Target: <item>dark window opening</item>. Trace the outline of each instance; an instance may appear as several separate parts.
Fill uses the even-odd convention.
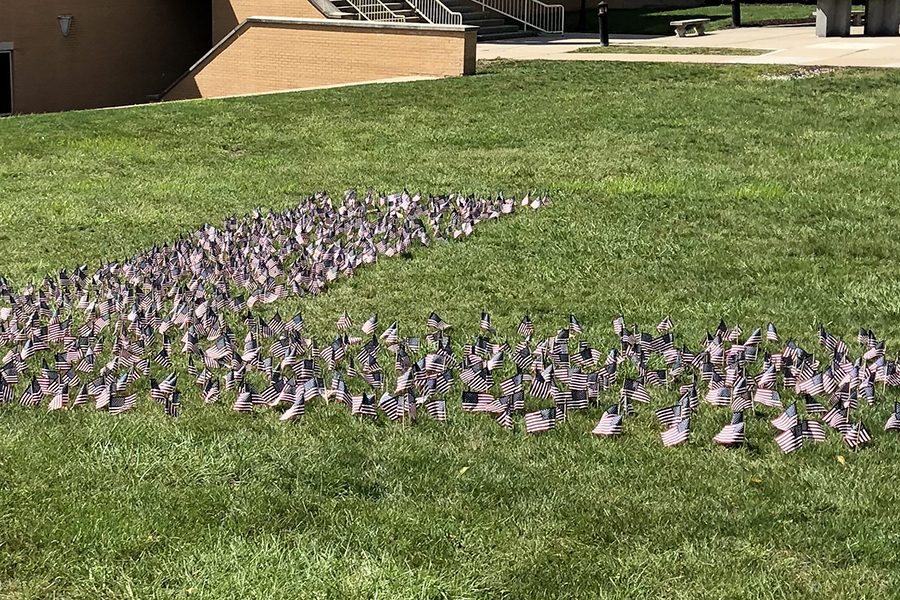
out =
[[[12,52],[3,50],[0,54],[0,115],[7,115],[11,114],[13,110],[12,81]]]

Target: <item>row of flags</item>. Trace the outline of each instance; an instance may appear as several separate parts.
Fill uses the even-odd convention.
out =
[[[623,362],[635,368],[640,377],[624,379],[619,391],[620,403],[608,406],[592,433],[606,437],[622,435],[624,418],[634,413],[634,405],[652,402],[648,386],[671,387],[686,371],[680,367],[652,370],[647,367],[655,354],[676,364],[693,354],[691,362],[699,368],[691,383],[679,385],[679,403],[656,410],[655,416],[664,427],[660,437],[664,446],[680,445],[690,438],[690,418],[699,406],[698,380],[709,380],[707,403],[721,407],[721,395],[712,391],[729,389],[731,419],[712,440],[723,445],[736,446],[745,443],[744,413],[758,404],[772,408],[774,395],[760,393],[774,389],[773,361],[781,361],[784,379],[794,380],[795,393],[803,392],[807,412],[823,414],[823,421],[840,432],[852,448],[871,443],[872,437],[862,423],[850,423],[846,413],[856,407],[851,389],[861,390],[872,404],[871,378],[847,366],[846,346],[820,331],[820,341],[834,350],[835,362],[821,374],[814,370],[818,362],[789,340],[779,352],[765,353],[752,398],[746,376],[735,373],[750,348],[763,343],[758,331],[742,343],[722,325],[703,341],[704,352],[692,353],[685,346],[675,354],[671,320],[667,317],[656,328],[657,336],[626,329],[618,319],[612,323],[622,347],[610,349],[599,371],[584,367],[598,367],[603,354],[581,339],[576,350],[569,344],[585,330],[573,314],[555,336],[534,342],[531,319],[525,316],[517,329],[520,341],[496,343],[489,313],[481,314],[479,335],[456,357],[447,331],[452,328],[435,312],[426,320],[426,344],[431,350],[414,363],[409,354],[423,348],[420,338],[399,339],[399,324],[393,323],[377,336],[378,318],[375,313],[362,324],[361,333],[373,336],[367,342],[347,335],[354,323],[346,312],[335,322],[339,342],[315,352],[315,343],[305,339],[307,359],[281,362],[280,367],[291,366],[295,377],[287,379],[273,367],[272,356],[285,357],[285,344],[272,343],[266,360],[253,329],[262,337],[302,330],[302,317],[297,315],[286,324],[276,317],[264,325],[246,315],[248,330],[237,362],[233,345],[218,343],[198,353],[189,329],[182,338],[188,356],[187,373],[194,378],[206,402],[219,402],[223,390],[237,390],[232,408],[237,412],[252,412],[256,406],[291,405],[280,417],[287,421],[303,416],[306,401],[319,397],[343,401],[354,415],[375,417],[379,409],[390,419],[415,418],[419,405],[435,420],[447,420],[447,392],[454,386],[453,367],[459,367],[459,382],[463,387],[462,410],[494,413],[500,426],[513,428],[512,414],[524,411],[527,384],[530,399],[554,399],[555,406],[525,413],[525,429],[529,434],[551,431],[572,410],[589,409],[601,388],[608,391]],[[53,371],[46,362],[22,393],[21,404],[34,407],[49,395],[49,410],[83,405],[94,395],[98,406],[116,415],[135,406],[136,394],[117,394],[140,376],[133,367],[108,388],[96,381],[84,384],[71,399],[71,361],[79,357],[57,352]],[[796,401],[772,421],[779,448],[791,453],[807,443],[826,439],[820,423],[800,417]],[[181,404],[176,370],[159,380],[150,378],[150,398],[162,405],[167,414],[177,416]],[[376,361],[381,339],[395,362],[397,374],[394,392],[384,392],[376,403],[375,392],[386,388],[384,379],[370,376],[382,372]],[[9,400],[19,372],[15,352],[4,357],[0,397]],[[148,372],[151,361],[126,341],[118,340],[115,360],[122,360],[122,353],[134,352],[129,360],[141,371]],[[894,367],[877,351],[871,372],[895,386]],[[266,387],[258,392],[245,378],[248,364],[269,375]],[[172,343],[164,341],[152,363],[171,368]],[[233,360],[222,385],[210,372],[227,356]],[[355,376],[373,392],[354,395],[348,392],[347,380]],[[828,412],[813,396],[826,393],[826,374],[829,389],[837,391]],[[900,406],[896,405],[884,429],[900,429]],[[315,376],[327,368],[333,370],[331,388]],[[784,368],[785,354],[803,357],[799,366]],[[494,386],[495,375],[507,366],[515,372]],[[881,342],[860,333],[861,344],[884,348]],[[770,344],[780,339],[771,324],[765,339]],[[850,373],[840,381],[845,389],[837,389],[834,371]],[[354,365],[353,345],[360,345],[355,359],[366,366],[359,368]],[[718,347],[726,335],[732,342],[727,350]],[[204,357],[202,372],[193,359],[199,353]],[[796,372],[807,373],[797,382]]]
[[[683,444],[691,438],[691,419],[703,405],[729,408],[728,419],[711,441],[722,446],[739,447],[747,443],[747,416],[759,419],[774,408],[784,409],[770,421],[775,443],[785,453],[795,452],[806,445],[826,440],[826,428],[834,430],[850,448],[859,448],[874,441],[866,425],[853,417],[863,402],[870,407],[876,404],[875,384],[880,382],[885,389],[899,385],[895,362],[885,358],[885,343],[868,330],[860,330],[857,339],[861,355],[851,362],[848,343],[820,327],[818,340],[830,361],[826,365],[791,339],[783,343],[773,323],[744,335],[740,327],[728,328],[723,321],[702,340],[698,351],[676,343],[671,319],[665,316],[652,333],[626,326],[622,316],[612,321],[619,344],[606,352],[602,370],[586,374],[584,366],[598,367],[604,354],[580,340],[576,351],[567,343],[585,331],[576,317],[570,314],[568,326],[537,345],[530,371],[527,360],[517,365],[518,375],[528,381],[531,397],[554,399],[556,405],[525,413],[525,432],[537,434],[552,430],[573,410],[580,410],[594,404],[598,390],[610,390],[621,367],[633,371],[619,386],[619,402],[607,406],[592,433],[602,437],[622,436],[628,418],[635,414],[635,405],[652,403],[651,388],[659,387],[678,392],[679,402],[654,411],[661,426],[660,441],[666,448]],[[503,396],[518,388],[508,385],[513,379],[501,382],[499,404],[519,411],[523,404],[505,400]],[[900,404],[895,403],[883,429],[900,430]],[[488,411],[499,402],[479,388],[476,403]],[[529,340],[535,328],[529,317],[523,318],[516,333]],[[489,315],[483,313],[479,326],[484,331],[491,331]],[[512,428],[512,421],[505,412],[496,419],[503,426]],[[463,391],[463,409],[471,400],[475,391]],[[785,407],[783,398],[794,396],[797,400]],[[520,342],[513,357],[523,356]]]

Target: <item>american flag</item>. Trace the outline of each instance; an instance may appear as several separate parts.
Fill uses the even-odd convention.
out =
[[[645,383],[648,385],[658,386],[666,386],[668,383],[668,371],[663,369],[664,370],[651,370],[646,372],[644,376]]]
[[[568,328],[570,333],[577,334],[583,334],[583,327],[574,314],[569,314],[569,324]]]
[[[488,332],[492,331],[490,314],[486,312],[482,312],[480,322],[480,329],[484,331]]]
[[[399,376],[397,380],[395,393],[403,393],[411,390],[414,386],[414,379],[415,375],[411,367]]]
[[[507,409],[499,413],[496,418],[496,422],[503,428],[508,430],[512,430],[514,425],[510,410],[507,405]]]
[[[707,393],[705,398],[708,403],[714,406],[729,406],[732,402],[732,389],[723,386],[719,387],[714,387],[711,385]]]
[[[794,428],[798,423],[798,415],[796,402],[787,407],[781,415],[770,422],[774,427],[783,432]]]
[[[471,412],[476,410],[478,406],[493,403],[495,399],[493,395],[485,392],[463,391],[462,394],[462,406],[463,410]]]
[[[53,397],[49,405],[49,411],[61,409],[67,406],[69,399],[69,389],[68,385],[63,385],[57,393]]]
[[[524,387],[523,385],[524,379],[523,374],[519,373],[514,376],[505,380],[500,383],[500,391],[501,395],[511,395],[523,391]]]
[[[773,408],[782,408],[782,403],[781,398],[778,392],[774,390],[762,389],[757,389],[754,395],[753,400],[754,403]]]
[[[835,402],[831,409],[822,417],[823,421],[831,427],[838,431],[843,435],[845,435],[851,427],[848,418],[848,412],[840,400],[835,400]]]
[[[552,381],[552,375],[548,378],[542,373],[538,372],[535,375],[530,385],[530,392],[531,396],[541,399],[548,399],[553,396],[553,391],[556,389]]]
[[[425,409],[429,416],[434,419],[442,422],[447,420],[446,402],[442,400],[437,400],[425,404]]]
[[[351,411],[352,415],[372,418],[376,418],[375,402],[374,397],[371,397],[364,393],[360,396],[355,396],[352,398]]]
[[[378,323],[378,317],[377,313],[373,313],[362,325],[361,330],[364,335],[372,335],[375,331],[377,327]]]
[[[661,424],[668,426],[674,425],[681,422],[685,418],[690,417],[690,408],[685,404],[680,403],[678,404],[662,408],[656,411],[655,415]]]
[[[526,432],[533,434],[545,432],[554,428],[557,416],[555,407],[527,413],[525,414],[525,422]]]
[[[738,412],[742,413],[752,409],[753,405],[753,401],[749,395],[744,395],[733,397],[730,404],[730,408],[733,413]]]
[[[824,394],[825,390],[824,382],[822,374],[818,373],[811,378],[798,382],[796,387],[798,392],[814,396]]]
[[[626,329],[625,321],[624,317],[620,315],[612,321],[612,325],[614,332],[617,337],[622,338],[625,333]]]
[[[428,327],[441,331],[443,331],[449,327],[449,326],[436,312],[432,311],[427,320]]]
[[[767,389],[772,389],[776,383],[777,372],[774,365],[769,365],[764,371],[757,376],[756,383],[758,388]]]
[[[716,435],[712,440],[717,444],[734,446],[743,444],[745,441],[745,424],[743,412],[733,412],[730,423],[724,426]]]
[[[499,399],[501,404],[509,406],[514,411],[519,411],[524,410],[525,398],[524,392],[520,391],[509,395],[502,395]]]
[[[800,428],[802,436],[806,439],[810,439],[817,442],[824,442],[826,438],[825,429],[817,422],[809,420],[801,420],[798,425]]]
[[[78,393],[72,403],[73,407],[81,406],[87,404],[89,397],[86,384],[83,384],[80,389]]]
[[[305,407],[305,403],[303,397],[301,396],[296,398],[290,407],[284,412],[283,412],[279,418],[280,421],[289,421],[298,419],[304,415]]]
[[[690,418],[686,418],[662,432],[661,439],[664,446],[669,447],[675,446],[683,443],[688,440],[690,432]]]
[[[127,396],[113,395],[108,402],[108,410],[111,415],[117,415],[127,411],[134,407],[136,404],[137,398],[135,393]]]
[[[379,407],[385,414],[388,419],[392,421],[396,421],[403,417],[403,412],[400,397],[388,393],[384,393],[379,401]]]
[[[425,358],[425,370],[434,373],[444,373],[448,367],[448,358],[444,354],[436,353],[429,353]]]
[[[220,398],[220,389],[219,382],[213,378],[207,381],[204,387],[203,394],[204,403],[216,403]]]
[[[164,407],[166,415],[174,418],[179,416],[181,406],[180,393],[177,389],[172,392],[173,393],[164,400]]]
[[[784,454],[789,454],[803,447],[803,432],[801,424],[794,427],[781,433],[775,437],[775,441]]]
[[[5,403],[12,402],[15,396],[13,386],[6,381],[1,375],[0,377],[0,402]]]
[[[629,401],[636,401],[644,403],[650,403],[650,398],[649,394],[642,383],[638,380],[632,379],[625,379],[621,393],[621,397]]]
[[[522,319],[518,326],[517,333],[521,336],[526,338],[530,338],[534,331],[534,327],[529,316],[525,315]]]
[[[348,331],[352,326],[352,320],[345,310],[337,320],[336,325],[338,331]]]
[[[888,418],[884,428],[885,431],[890,430],[900,430],[900,403],[895,402],[893,407],[893,411]]]
[[[668,315],[662,319],[656,327],[657,332],[661,333],[665,333],[669,331],[673,328],[673,323]]]
[[[802,397],[804,404],[806,413],[816,415],[824,415],[827,411],[825,407],[811,396],[807,395],[803,395]]]
[[[501,412],[505,409],[500,400],[491,394],[478,394],[478,402],[472,412],[479,412],[496,413]]]
[[[253,400],[254,394],[252,388],[248,382],[244,382],[231,409],[236,412],[251,412],[253,408]]]
[[[592,435],[605,436],[616,436],[621,435],[622,429],[623,415],[619,414],[619,405],[613,404],[606,409],[599,422],[592,431]]]
[[[485,363],[485,366],[488,371],[494,371],[499,369],[503,366],[504,360],[504,354],[501,350],[492,355],[490,359]]]
[[[872,440],[871,436],[868,431],[862,423],[859,422],[852,425],[848,431],[844,434],[843,438],[844,440],[850,448],[855,449],[871,442]]]
[[[572,389],[569,396],[566,400],[566,405],[569,410],[586,410],[589,406],[588,390],[583,389]]]
[[[744,345],[748,347],[755,347],[759,345],[762,341],[762,333],[760,329],[756,328],[745,341]]]

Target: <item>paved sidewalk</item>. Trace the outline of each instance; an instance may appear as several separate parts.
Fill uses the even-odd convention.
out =
[[[852,27],[852,36],[845,38],[816,38],[813,25],[789,26],[750,27],[709,32],[705,37],[693,36],[682,38],[672,36],[611,36],[611,45],[762,49],[771,51],[763,55],[747,56],[698,54],[697,55],[612,53],[572,53],[575,49],[599,45],[599,37],[586,34],[569,34],[562,36],[549,36],[494,42],[482,42],[477,45],[478,60],[501,58],[519,60],[539,59],[548,60],[573,60],[753,64],[769,64],[900,68],[900,37],[862,37],[862,27]]]

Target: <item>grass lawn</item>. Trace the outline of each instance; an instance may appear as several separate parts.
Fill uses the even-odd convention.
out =
[[[359,187],[491,193],[548,190],[556,201],[545,209],[486,226],[465,242],[436,246],[362,270],[321,297],[278,305],[282,315],[302,309],[311,333],[324,337],[343,308],[359,323],[377,309],[383,322],[422,323],[433,308],[465,334],[474,334],[480,309],[491,309],[496,327],[511,333],[525,311],[547,335],[575,312],[598,347],[612,345],[611,318],[620,313],[648,327],[670,312],[680,335],[693,344],[722,317],[749,327],[770,321],[812,347],[817,323],[848,336],[865,324],[895,347],[900,340],[900,288],[893,259],[900,253],[900,215],[895,209],[900,180],[900,129],[891,126],[900,97],[900,72],[849,69],[795,82],[760,79],[779,68],[649,64],[494,62],[469,78],[0,120],[0,271],[21,284],[50,270],[128,253],[255,206],[282,207],[311,190]],[[235,415],[225,406],[200,407],[195,394],[175,422],[147,403],[117,419],[90,410],[52,413],[0,405],[0,598],[638,598],[886,598],[900,595],[895,471],[900,442],[879,431],[894,397],[863,413],[878,443],[856,455],[837,439],[781,457],[764,418],[749,424],[750,448],[734,451],[711,447],[714,418],[697,422],[696,439],[686,447],[664,450],[651,411],[645,407],[625,436],[604,442],[587,434],[600,415],[596,408],[542,438],[504,432],[487,417],[452,411],[448,427],[427,423],[411,428],[357,422],[336,406],[313,406],[299,424],[285,426],[271,414]]]
[[[610,32],[614,34],[674,35],[674,31],[669,23],[674,20],[697,18],[708,18],[712,21],[706,25],[706,31],[713,31],[730,27],[732,23],[731,3],[727,4],[671,9],[652,8],[638,9],[610,9],[609,14],[609,22]],[[741,8],[741,20],[743,26],[784,23],[814,22],[812,15],[815,11],[815,4],[758,4],[742,3]],[[567,14],[566,31],[577,31],[579,24],[579,13]],[[586,31],[597,32],[597,18],[596,11],[588,11]]]
[[[623,54],[665,54],[688,55],[721,55],[752,56],[766,54],[771,50],[739,48],[689,47],[649,46],[624,44],[623,45],[597,46],[579,48],[572,52],[579,53],[600,53]]]

